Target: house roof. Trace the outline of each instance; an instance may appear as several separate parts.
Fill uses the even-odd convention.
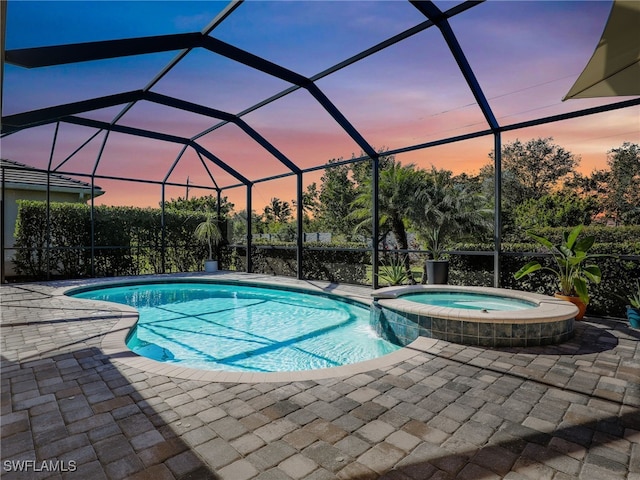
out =
[[[46,190],[47,184],[47,171],[37,169],[15,161],[4,159],[0,159],[0,167],[2,167],[4,178],[4,184],[6,188],[10,188],[30,190]],[[57,192],[82,193],[90,195],[92,187],[90,183],[83,182],[60,174],[51,173],[49,181],[51,191]],[[99,196],[105,193],[99,186],[94,185],[94,196]]]

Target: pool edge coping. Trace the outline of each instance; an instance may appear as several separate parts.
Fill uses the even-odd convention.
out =
[[[373,300],[383,307],[404,313],[448,319],[481,323],[508,323],[525,324],[534,321],[541,323],[548,323],[567,320],[575,317],[579,309],[571,303],[564,300],[541,294],[501,288],[489,287],[445,285],[410,285],[381,288],[370,293]],[[485,312],[481,310],[476,310],[445,307],[423,304],[403,299],[402,295],[412,293],[428,292],[429,291],[463,291],[473,293],[496,295],[497,294],[511,298],[528,301],[538,305],[530,309],[511,311],[495,311]]]

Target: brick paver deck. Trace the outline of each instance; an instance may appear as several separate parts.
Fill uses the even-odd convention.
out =
[[[545,348],[489,349],[462,346],[441,341],[426,343],[405,360],[369,371],[334,378],[274,383],[223,383],[170,377],[138,369],[104,353],[101,340],[121,319],[122,311],[79,307],[77,303],[57,294],[61,283],[0,286],[2,316],[1,427],[2,478],[121,479],[353,479],[594,479],[640,479],[640,332],[615,319],[588,318],[577,324],[575,339],[566,344]]]

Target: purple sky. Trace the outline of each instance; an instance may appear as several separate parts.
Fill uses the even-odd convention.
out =
[[[561,101],[589,59],[599,39],[611,7],[611,1],[488,1],[453,18],[450,22],[500,125],[504,125],[622,100],[613,98]],[[437,28],[430,28],[316,83],[372,146],[392,149],[486,129],[486,122]],[[406,1],[248,1],[241,5],[210,35],[309,77],[389,37],[426,20],[418,10]],[[196,1],[123,1],[71,2],[8,0],[7,49],[200,31],[227,3]],[[3,115],[143,88],[177,53],[163,53],[27,70],[11,65],[5,65]],[[300,90],[244,117],[246,121],[302,169],[321,164],[332,158],[358,156],[360,149],[306,91]],[[194,50],[151,90],[236,114],[290,85],[285,82],[204,50]],[[640,113],[637,107],[503,135],[503,142],[546,136],[581,157],[584,171],[606,166],[606,152],[626,141],[640,142]],[[98,169],[98,174],[162,180],[182,146],[112,133]],[[235,126],[227,125],[203,137],[199,142],[251,180],[288,171]],[[217,123],[212,119],[141,101],[120,120],[121,124],[190,137]],[[493,139],[489,137],[397,156],[403,162],[473,173],[487,162]],[[38,167],[47,166],[55,126],[51,125],[23,131],[2,139],[2,156]],[[158,205],[160,188],[98,180],[108,193],[99,199],[107,204]],[[61,126],[53,162],[57,165],[95,132],[91,129],[65,124]],[[170,178],[177,182],[210,183],[195,153],[187,153]],[[294,179],[256,185],[254,196],[257,206],[276,196],[288,201],[296,195]],[[101,134],[63,167],[65,171],[91,172],[102,138]],[[110,122],[122,106],[81,115]],[[221,186],[238,183],[217,167],[212,171]],[[228,194],[242,208],[244,189],[235,189]],[[460,2],[435,1],[444,11]],[[184,195],[183,188],[169,189],[168,196]],[[318,180],[320,174],[304,176],[307,183]]]

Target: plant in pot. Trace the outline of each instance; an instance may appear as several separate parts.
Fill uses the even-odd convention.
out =
[[[631,327],[636,328],[640,328],[640,281],[636,280],[636,291],[631,293],[627,298],[630,304],[626,306],[627,316]]]
[[[555,293],[556,297],[572,302],[578,307],[579,311],[576,320],[582,319],[590,299],[587,286],[588,282],[599,284],[602,276],[600,268],[591,262],[594,258],[609,256],[605,254],[588,254],[595,241],[595,237],[589,236],[578,239],[584,225],[575,226],[570,232],[564,232],[562,241],[559,245],[555,245],[548,239],[527,231],[529,236],[548,249],[552,255],[557,268],[542,266],[539,261],[535,260],[528,263],[515,273],[514,277],[518,280],[540,270],[545,270],[553,273],[557,278],[559,291]]]
[[[446,249],[446,236],[442,236],[442,230],[440,225],[426,230],[421,236],[430,255],[430,258],[426,260],[425,271],[428,284],[448,284],[449,262],[444,256]]]
[[[482,235],[489,230],[492,224],[490,219],[491,211],[486,208],[486,201],[484,197],[465,186],[455,183],[450,171],[433,168],[425,174],[425,179],[420,189],[416,192],[413,207],[410,218],[418,233],[418,237],[423,243],[430,256],[425,265],[425,273],[427,284],[447,284],[448,278],[449,262],[444,256],[446,251],[452,246],[454,240],[467,236],[474,236]]]
[[[205,263],[205,272],[213,272],[218,270],[218,261],[213,259],[214,248],[222,238],[222,235],[218,226],[218,220],[216,215],[208,211],[205,214],[205,219],[195,228],[194,235],[196,240],[207,245],[209,250],[209,256]]]

